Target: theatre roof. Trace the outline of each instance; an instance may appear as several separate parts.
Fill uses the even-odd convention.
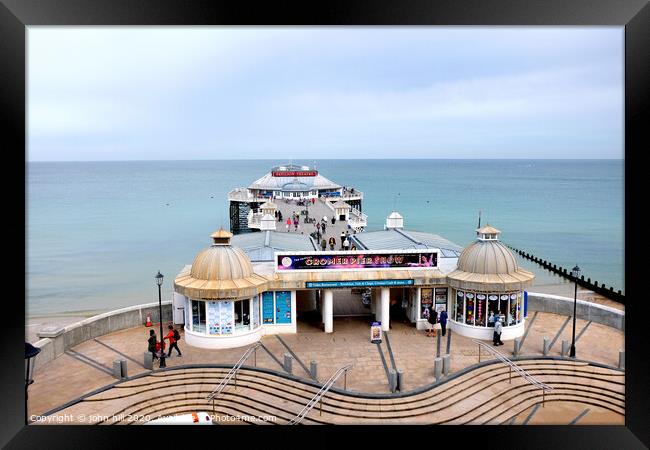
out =
[[[343,187],[335,183],[318,173],[315,177],[274,177],[270,171],[267,174],[252,183],[248,189],[267,190],[296,191],[305,191],[315,189],[339,189]]]
[[[248,256],[252,262],[269,261],[273,261],[275,251],[313,251],[317,249],[309,235],[296,233],[279,232],[270,230],[268,231],[247,233],[235,235],[232,239],[232,245],[241,248]]]
[[[356,243],[359,249],[374,250],[393,250],[416,249],[439,249],[441,258],[458,258],[463,250],[462,247],[438,235],[423,232],[399,229],[388,229],[390,230],[372,231],[367,231],[353,235],[353,239]]]

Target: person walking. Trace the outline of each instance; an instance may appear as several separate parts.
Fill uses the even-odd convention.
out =
[[[293,222],[295,230],[296,232],[298,228],[298,220],[297,215],[295,218],[294,216],[294,220]]]
[[[344,249],[344,243],[345,237],[345,233],[342,231],[340,235],[341,245],[341,249]]]
[[[500,316],[496,316],[494,329],[493,340],[493,344],[494,346],[503,345],[503,342],[502,342],[500,337],[502,332],[502,324],[500,318]]]
[[[336,241],[334,237],[333,236],[329,238],[329,242],[330,250],[334,250],[335,244],[336,246]]]
[[[149,333],[150,335],[148,341],[148,351],[151,352],[154,361],[158,359],[159,359],[156,353],[157,336],[156,336],[155,332],[152,328]]]
[[[326,223],[324,222],[322,222],[321,226],[321,230],[324,237],[325,236],[326,230]]]
[[[430,308],[429,315],[429,323],[432,325],[431,330],[432,334],[431,335],[432,337],[436,337],[436,327],[438,320],[438,313],[436,312],[434,308]]]
[[[318,231],[319,233],[321,229],[321,225],[319,221],[316,225],[316,227]]]
[[[349,240],[346,237],[343,243],[343,247],[345,251],[348,251],[350,246]]]
[[[357,248],[355,244],[352,244],[350,250],[353,251],[357,250]]]
[[[432,324],[428,322],[430,317],[430,312],[429,308],[425,308],[422,312],[422,318],[426,320],[427,321],[426,326],[426,335],[427,337],[431,337],[431,332],[433,328]]]
[[[325,251],[327,246],[327,243],[325,239],[323,238],[321,242],[321,247],[322,251]]]
[[[292,222],[290,218],[287,218],[286,223],[286,227],[288,233],[290,230],[291,224]]]
[[[336,223],[336,219],[334,215],[331,220],[332,225],[334,225]]]
[[[183,356],[182,355],[177,343],[180,338],[179,332],[174,328],[171,323],[168,327],[169,331],[167,335],[166,335],[164,339],[168,339],[170,344],[168,353],[167,357],[171,357],[172,350],[174,347],[177,351],[179,357]]]
[[[440,322],[442,336],[445,336],[446,332],[446,328],[448,316],[446,310],[441,311],[441,312],[439,316],[439,324]]]

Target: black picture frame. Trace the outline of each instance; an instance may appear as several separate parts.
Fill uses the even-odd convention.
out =
[[[25,61],[26,27],[33,25],[415,25],[502,25],[625,26],[625,232],[627,236],[625,254],[626,280],[626,409],[625,426],[573,426],[501,427],[496,431],[475,427],[427,427],[329,428],[323,436],[334,446],[351,431],[366,431],[370,441],[384,445],[384,440],[393,437],[407,445],[459,445],[463,442],[481,447],[552,448],[642,448],[650,445],[650,407],[647,338],[647,300],[640,296],[641,249],[647,230],[640,230],[645,221],[638,219],[648,201],[642,198],[643,156],[647,149],[649,60],[650,10],[647,0],[498,0],[392,1],[332,0],[318,3],[294,1],[266,2],[253,5],[247,2],[148,0],[0,0],[0,108],[5,175],[3,179],[5,203],[13,214],[6,214],[4,238],[16,246],[15,253],[5,249],[10,265],[24,250],[16,236],[24,236],[19,218],[25,216],[26,198],[15,194],[22,173],[25,177],[26,143]],[[136,427],[137,433],[131,427],[47,426],[24,426],[24,355],[20,354],[24,335],[24,304],[20,303],[11,272],[6,272],[4,307],[5,320],[0,385],[4,408],[0,430],[0,444],[9,448],[111,448],[128,445],[122,440],[144,435],[149,446],[181,445],[199,445],[209,428],[223,434],[230,430],[226,427],[198,427],[176,427],[170,432],[168,428]],[[298,427],[295,439],[262,437],[268,442],[313,446],[314,433],[322,433],[322,428]],[[115,433],[120,433],[120,441],[115,440]],[[8,174],[18,174],[15,180]]]

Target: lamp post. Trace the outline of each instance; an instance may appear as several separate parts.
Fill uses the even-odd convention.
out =
[[[160,328],[160,346],[161,354],[159,360],[160,360],[159,367],[164,368],[166,367],[165,360],[165,352],[163,346],[164,342],[163,335],[163,324],[162,326],[163,320],[162,310],[161,295],[161,288],[163,281],[164,276],[159,271],[155,277],[158,288],[159,300],[159,306]]]
[[[580,269],[577,265],[572,269],[571,273],[574,278],[575,283],[574,300],[573,324],[572,341],[570,352],[570,357],[575,358],[576,354],[575,345],[576,318],[577,302],[577,281],[580,273]]]
[[[28,425],[28,387],[34,382],[33,378],[33,374],[35,362],[31,361],[41,352],[41,349],[36,347],[29,343],[25,343],[25,364],[26,369],[25,382],[25,425]]]

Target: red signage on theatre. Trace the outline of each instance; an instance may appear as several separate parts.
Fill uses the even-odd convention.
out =
[[[273,177],[314,177],[318,175],[318,171],[273,171],[272,174]]]

